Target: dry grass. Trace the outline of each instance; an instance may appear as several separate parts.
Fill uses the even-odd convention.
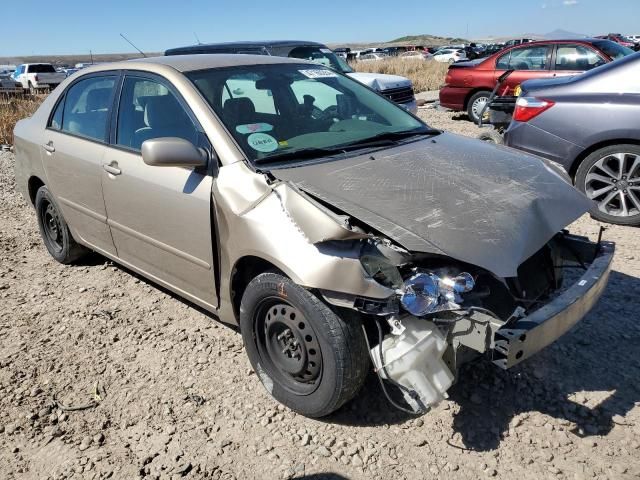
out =
[[[367,72],[399,75],[409,78],[413,83],[415,92],[434,90],[438,90],[443,84],[449,65],[445,63],[441,63],[433,61],[409,60],[405,60],[398,58],[391,58],[378,61],[355,62],[351,65],[357,72]]]
[[[17,121],[33,114],[46,96],[10,96],[2,95],[0,98],[0,144],[13,144],[13,130]]]

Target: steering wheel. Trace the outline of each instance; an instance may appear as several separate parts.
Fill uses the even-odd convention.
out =
[[[315,120],[329,120],[337,117],[338,111],[337,106],[333,105],[323,110],[318,107],[314,106],[313,107],[310,114],[311,118]]]

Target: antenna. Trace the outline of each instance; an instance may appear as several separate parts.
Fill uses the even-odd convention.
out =
[[[194,35],[197,41],[198,46],[199,45],[202,45],[202,43],[199,38],[196,32],[193,32]]]
[[[143,57],[147,58],[147,55],[137,47],[127,38],[121,33],[119,35],[126,41],[141,54],[142,54]]]

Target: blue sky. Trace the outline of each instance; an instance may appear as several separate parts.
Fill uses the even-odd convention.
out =
[[[409,34],[429,33],[447,36],[466,36],[468,31],[471,38],[548,32],[558,28],[588,34],[619,32],[626,34],[640,34],[640,0],[463,0],[441,1],[418,0],[357,2],[346,0],[287,1],[227,0],[110,0],[98,2],[90,0],[31,0],[27,2],[2,0],[3,19],[0,55],[65,54],[130,52],[132,48],[118,35],[122,32],[144,51],[161,51],[167,48],[195,43],[194,31],[202,42],[267,39],[301,39],[325,42],[382,41]]]

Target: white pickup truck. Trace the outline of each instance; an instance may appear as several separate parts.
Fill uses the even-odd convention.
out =
[[[29,91],[29,93],[34,94],[42,90],[51,90],[58,86],[66,77],[65,72],[56,72],[55,68],[50,64],[42,63],[34,63],[32,64],[23,64],[18,66],[13,74],[13,78],[22,85],[22,88]]]

